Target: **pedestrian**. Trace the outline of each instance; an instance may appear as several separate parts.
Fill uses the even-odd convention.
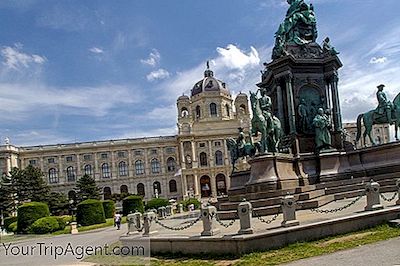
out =
[[[120,230],[121,224],[121,220],[122,218],[120,213],[116,213],[114,217],[114,224],[117,226],[117,230]]]

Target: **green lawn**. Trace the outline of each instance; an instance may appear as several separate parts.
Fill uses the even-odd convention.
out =
[[[180,257],[176,255],[172,256],[155,257],[151,259],[151,265],[162,266],[166,266],[185,265],[189,266],[212,265],[223,265],[248,266],[273,265],[277,265],[315,256],[331,253],[338,251],[376,242],[400,236],[400,228],[394,228],[385,224],[369,229],[338,236],[326,238],[316,241],[292,244],[280,249],[254,253],[238,257],[222,257],[202,255],[186,257]],[[92,256],[85,259],[85,261],[99,263],[102,265],[135,265],[132,257],[110,256]]]

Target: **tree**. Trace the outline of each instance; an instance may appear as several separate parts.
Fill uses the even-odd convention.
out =
[[[46,201],[49,207],[50,211],[52,215],[61,215],[68,211],[69,206],[69,202],[67,197],[64,193],[60,192],[50,192],[48,197]]]
[[[101,193],[101,189],[97,186],[94,178],[88,175],[83,175],[77,182],[77,186],[75,190],[77,191],[76,196],[77,201],[80,202],[87,199],[95,199],[99,200],[100,198]]]
[[[0,177],[0,208],[3,212],[6,215],[10,215],[15,212],[16,212],[17,208],[17,204],[15,195],[13,191],[14,191],[11,180],[8,176],[4,175]]]

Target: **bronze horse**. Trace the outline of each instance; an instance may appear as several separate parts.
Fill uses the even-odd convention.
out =
[[[379,116],[378,117],[374,109],[370,111],[359,115],[357,119],[357,131],[356,144],[360,140],[361,136],[361,120],[365,127],[363,135],[364,142],[365,144],[366,136],[368,136],[372,144],[373,145],[377,145],[376,144],[371,135],[373,125],[378,124],[383,124],[388,123],[386,116],[384,114]],[[398,134],[398,129],[400,125],[400,93],[394,98],[393,104],[392,117],[394,121],[395,131],[395,139],[399,141]]]

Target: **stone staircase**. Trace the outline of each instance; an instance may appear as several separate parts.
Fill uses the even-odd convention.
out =
[[[253,215],[263,216],[276,214],[280,209],[281,198],[289,193],[294,196],[299,203],[299,209],[317,208],[325,205],[333,201],[357,197],[364,194],[365,183],[371,180],[363,176],[358,178],[347,179],[332,181],[328,181],[311,185],[307,185],[292,189],[243,194],[239,195],[235,195],[218,199],[216,206],[218,210],[218,215],[220,219],[232,219],[236,217],[238,204],[244,199],[250,201],[253,207]],[[396,182],[399,177],[378,175],[372,178],[381,185],[380,192],[392,192],[397,191]]]

